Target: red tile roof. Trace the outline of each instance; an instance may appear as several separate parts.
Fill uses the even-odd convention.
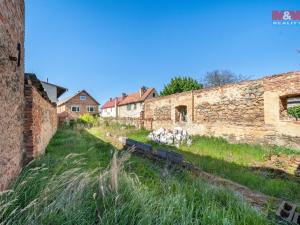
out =
[[[119,97],[111,99],[104,103],[102,107],[100,108],[103,109],[115,107],[115,101],[117,101],[117,106],[122,99],[122,97]]]
[[[115,102],[117,99],[117,105],[124,105],[132,103],[140,102],[145,100],[152,92],[156,90],[154,88],[148,88],[143,94],[140,98],[140,93],[139,91],[135,93],[130,94],[125,97],[120,97],[114,98],[110,100],[109,100],[100,108],[102,109],[111,108],[115,106]]]
[[[120,102],[118,105],[124,105],[132,103],[140,102],[145,100],[151,93],[153,90],[154,92],[154,88],[148,88],[143,94],[140,98],[140,94],[139,91],[135,93],[131,94],[127,96],[121,101]]]

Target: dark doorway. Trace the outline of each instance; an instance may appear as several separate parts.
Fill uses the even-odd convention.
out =
[[[177,106],[175,109],[175,121],[178,122],[187,122],[187,106],[183,105],[179,105],[181,106]]]

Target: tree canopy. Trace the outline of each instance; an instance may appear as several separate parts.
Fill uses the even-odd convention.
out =
[[[196,80],[190,77],[185,77],[177,76],[173,78],[172,78],[170,82],[164,86],[164,88],[160,93],[161,96],[165,96],[177,93],[185,92],[186,91],[202,89],[203,87],[203,85]]]

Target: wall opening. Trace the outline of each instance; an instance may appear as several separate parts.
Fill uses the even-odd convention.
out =
[[[296,95],[292,95],[282,96],[280,98],[280,120],[294,120],[296,119],[292,116],[288,114],[288,110],[290,107],[299,106],[300,106],[300,94]]]
[[[175,107],[175,122],[187,122],[187,106],[183,105],[182,105]]]

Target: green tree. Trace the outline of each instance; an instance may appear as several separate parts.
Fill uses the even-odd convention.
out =
[[[165,96],[170,95],[175,93],[179,93],[187,91],[194,90],[202,89],[203,87],[203,85],[196,80],[190,77],[182,77],[178,76],[171,79],[170,83],[164,86],[164,88],[160,93],[161,96]]]
[[[299,120],[300,118],[300,105],[296,106],[295,106],[288,108],[288,114],[292,116],[297,120]]]

